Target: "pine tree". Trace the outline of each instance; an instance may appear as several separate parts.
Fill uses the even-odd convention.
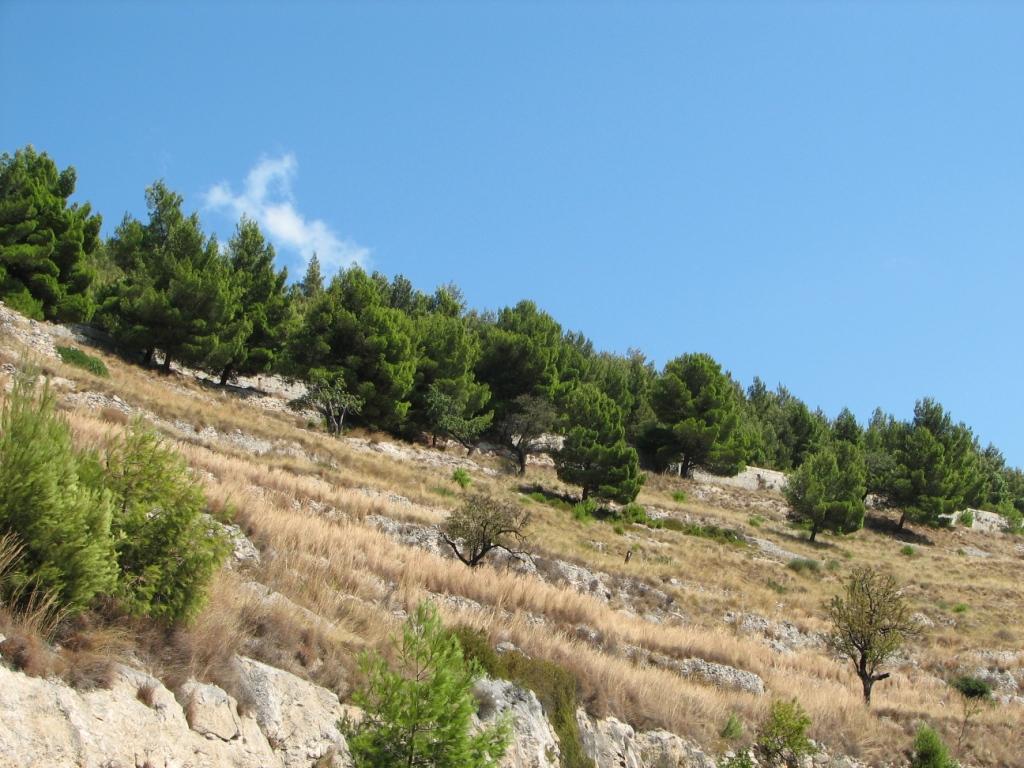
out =
[[[307,300],[311,300],[320,296],[324,291],[324,281],[319,260],[315,252],[309,262],[303,278],[299,284],[299,290],[302,297]]]
[[[864,515],[865,472],[862,452],[857,446],[845,441],[838,441],[833,445],[825,445],[809,455],[797,470],[790,475],[784,492],[791,509],[791,518],[806,525],[810,532],[810,541],[814,541],[818,532],[826,530],[836,533],[849,533],[862,528]]]
[[[124,272],[124,278],[104,303],[103,314],[107,326],[122,345],[143,351],[145,363],[149,363],[157,349],[164,353],[163,369],[169,371],[172,359],[219,370],[239,351],[240,343],[253,329],[240,312],[241,288],[233,281],[230,266],[221,252],[216,239],[204,236],[197,214],[185,217],[181,211],[182,198],[159,181],[146,190],[150,221],[145,225],[127,216],[109,245],[115,261]]]
[[[287,269],[275,270],[275,249],[265,239],[257,223],[243,216],[228,244],[228,255],[231,277],[239,292],[235,316],[229,324],[228,340],[235,340],[237,345],[220,371],[220,382],[223,387],[236,374],[246,375],[269,371],[279,364],[279,356],[289,329],[290,310],[289,297],[286,289]],[[233,326],[242,326],[248,332],[237,335],[233,333]]]
[[[556,470],[559,478],[565,482],[581,486],[583,500],[587,500],[592,494],[600,498],[626,503],[634,500],[645,479],[640,472],[636,451],[625,443],[621,412],[613,400],[603,393],[593,384],[582,384],[574,388],[565,399],[563,409],[566,413],[565,425],[567,429],[563,446],[555,456]]]
[[[99,475],[98,462],[94,455],[77,452],[72,445],[70,427],[55,411],[54,396],[47,386],[38,393],[34,375],[19,375],[0,415],[0,535],[13,532],[24,551],[10,579],[13,589],[25,597],[33,590],[52,593],[63,608],[73,613],[86,608],[97,594],[107,592],[114,587],[117,571],[110,530],[112,510],[110,494],[96,480]]]
[[[39,154],[29,146],[10,155],[0,155],[0,299],[21,312],[36,319],[74,321],[90,319],[93,309],[89,289],[92,278],[88,257],[97,248],[101,217],[91,214],[90,204],[67,204],[77,182],[75,169],[71,166],[59,172],[53,160],[45,153]]]
[[[227,552],[227,545],[217,523],[204,514],[205,501],[202,489],[190,476],[184,458],[139,419],[132,425],[127,434],[108,454],[103,479],[115,502],[111,526],[120,574],[116,593],[131,612],[173,622],[192,618],[203,605],[208,584]]]
[[[734,475],[742,469],[746,450],[739,429],[740,395],[730,378],[713,358],[705,354],[688,354],[668,362],[654,384],[651,400],[658,421],[648,427],[639,442],[656,467],[663,468],[678,462],[680,474],[686,477],[696,466],[703,466],[723,475]]]
[[[506,750],[510,732],[508,719],[470,736],[471,721],[477,708],[471,689],[482,673],[477,663],[464,661],[458,639],[444,630],[434,605],[423,602],[407,622],[395,650],[396,664],[393,669],[381,655],[365,655],[360,663],[368,681],[366,689],[356,694],[353,699],[366,711],[358,725],[345,720],[341,723],[356,768],[483,768],[496,764]]]

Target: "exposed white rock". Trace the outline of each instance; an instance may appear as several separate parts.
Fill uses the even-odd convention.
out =
[[[231,741],[241,736],[241,720],[237,712],[237,702],[219,687],[190,680],[179,689],[179,700],[182,704],[187,721],[192,730],[209,739],[219,739],[223,741]]]
[[[347,746],[337,724],[346,711],[335,694],[284,671],[245,657],[236,657],[240,687],[253,710],[257,723],[270,744],[280,756],[284,768],[307,768],[312,762],[334,751],[340,760],[347,758]]]
[[[676,735],[663,730],[637,733],[631,726],[613,717],[598,719],[579,709],[576,714],[584,751],[595,763],[597,768],[715,768],[715,761],[707,755],[694,744]]]
[[[485,678],[478,681],[473,689],[479,706],[477,725],[490,725],[507,713],[511,716],[513,731],[508,750],[499,765],[503,768],[558,768],[560,752],[557,739],[535,694],[510,682]]]

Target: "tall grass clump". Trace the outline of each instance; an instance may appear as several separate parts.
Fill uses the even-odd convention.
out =
[[[79,348],[62,346],[57,346],[56,350],[62,361],[67,364],[80,368],[102,378],[109,378],[109,370],[102,360],[86,353]]]

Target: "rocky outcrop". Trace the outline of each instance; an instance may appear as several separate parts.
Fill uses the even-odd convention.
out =
[[[248,658],[238,657],[236,661],[240,689],[252,711],[261,731],[280,757],[283,768],[305,768],[324,755],[335,754],[338,765],[346,765],[347,749],[344,738],[336,725],[345,715],[346,711],[335,694],[284,671]]]
[[[596,768],[715,768],[715,762],[694,744],[664,730],[637,733],[631,726],[613,717],[599,719],[592,717],[581,709],[577,711],[577,719],[584,751],[595,762]]]
[[[487,726],[497,721],[504,716],[510,717],[513,730],[510,744],[500,764],[500,768],[558,768],[560,753],[558,743],[539,701],[534,693],[503,680],[483,679],[477,682],[474,691],[479,706],[477,724]]]
[[[220,689],[196,684],[186,688],[186,710],[157,679],[136,670],[120,668],[110,689],[79,692],[59,682],[30,677],[0,666],[0,764],[14,768],[130,768],[147,765],[175,768],[206,766],[213,768],[281,768],[286,765],[268,741],[253,718],[238,715],[236,702]],[[189,727],[189,714],[196,728]]]

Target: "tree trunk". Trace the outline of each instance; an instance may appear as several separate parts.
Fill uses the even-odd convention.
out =
[[[586,502],[589,497],[589,488],[585,486],[582,489],[582,494],[581,501]]]
[[[527,461],[527,451],[519,446],[516,450],[518,461],[518,472],[519,476],[525,476]]]
[[[815,542],[816,536],[818,530],[816,526],[812,526],[810,533],[809,542]]]
[[[230,364],[227,364],[223,370],[220,377],[220,386],[222,387],[226,386],[231,376],[232,368]]]
[[[166,373],[170,373],[171,369],[171,356],[169,353],[165,353],[165,357],[161,367],[162,372]]]
[[[875,681],[872,675],[860,675],[863,689],[864,700],[867,706],[870,706],[872,689],[872,688]]]
[[[906,511],[902,511],[900,519],[897,528],[898,531],[903,531],[906,520]]]
[[[155,351],[156,350],[151,347],[146,349],[143,358],[143,366],[148,367],[152,364],[153,359]]]

